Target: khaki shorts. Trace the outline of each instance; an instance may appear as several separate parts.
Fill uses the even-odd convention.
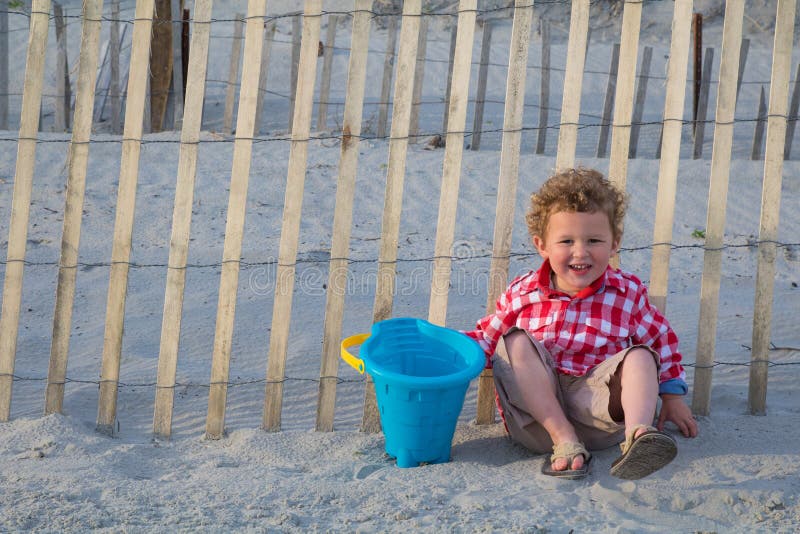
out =
[[[574,376],[557,373],[551,356],[539,341],[528,335],[533,347],[547,370],[565,414],[574,427],[579,439],[590,449],[604,449],[619,443],[624,439],[624,424],[613,420],[609,412],[610,389],[609,382],[629,351],[638,347],[647,348],[653,355],[658,368],[660,364],[658,356],[647,346],[632,346],[595,366],[583,376]],[[513,367],[505,349],[505,344],[502,339],[492,360],[494,380],[498,403],[503,415],[507,430],[513,440],[534,452],[542,454],[552,452],[553,442],[544,427],[536,421],[525,407],[518,389]],[[516,330],[512,329],[507,335]]]

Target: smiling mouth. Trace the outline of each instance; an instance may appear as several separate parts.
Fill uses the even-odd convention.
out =
[[[581,273],[585,272],[591,269],[591,265],[587,264],[572,264],[568,266],[570,267],[570,269],[576,272]]]

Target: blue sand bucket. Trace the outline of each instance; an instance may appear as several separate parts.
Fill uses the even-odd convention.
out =
[[[469,383],[481,372],[485,365],[485,353],[474,340],[457,331],[434,325],[424,320],[411,318],[395,318],[372,324],[371,334],[358,334],[344,339],[341,344],[341,358],[361,373],[368,371],[374,382],[386,452],[397,459],[397,467],[414,467],[422,463],[442,463],[450,460],[451,442]],[[347,349],[362,343],[358,358],[352,355]]]

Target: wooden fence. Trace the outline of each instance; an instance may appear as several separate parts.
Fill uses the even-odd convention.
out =
[[[266,0],[251,0],[234,39],[224,129],[233,131],[233,89],[238,81],[238,103],[205,432],[212,439],[223,435],[232,340],[252,145],[257,134],[274,25],[266,14]],[[322,0],[306,0],[295,36],[296,77],[292,74],[290,149],[268,357],[262,427],[268,431],[279,430],[301,216],[323,15]],[[193,197],[210,37],[212,0],[194,1],[185,99],[175,106],[176,121],[182,122],[155,396],[154,434],[170,436]],[[143,133],[154,0],[138,0],[132,29],[119,176],[99,387],[97,430],[111,434],[114,428],[139,159]],[[340,138],[341,145],[322,345],[316,429],[332,431],[344,303],[344,292],[359,144],[361,140],[367,57],[373,13],[372,0],[355,0],[350,15],[352,36]],[[83,1],[80,55],[73,116],[58,119],[72,126],[64,221],[45,405],[46,414],[62,411],[86,170],[95,113],[103,1]],[[714,118],[713,147],[692,409],[699,414],[709,413],[727,190],[736,100],[742,69],[744,1],[730,0],[726,8]],[[782,166],[791,130],[787,125],[795,1],[778,0],[767,121],[753,336],[749,406],[752,413],[765,412],[770,331]],[[50,0],[32,1],[0,327],[0,422],[10,417],[27,236],[51,6]],[[373,321],[391,317],[407,149],[419,132],[420,68],[427,19],[420,0],[405,0],[399,26],[388,24],[385,71],[395,69],[385,193]],[[479,20],[477,0],[460,0],[451,48],[443,139],[445,149],[428,317],[433,323],[445,324],[455,220],[467,120],[473,45]],[[692,1],[676,0],[664,99],[650,292],[655,304],[664,310],[666,298],[689,55]],[[522,136],[528,54],[535,6],[528,0],[516,0],[513,10],[487,310],[507,283]],[[625,2],[619,47],[614,52],[606,102],[614,117],[610,121],[610,178],[625,189],[628,160],[637,154],[635,128],[647,87],[635,80],[645,80],[650,51],[638,62],[642,1]],[[574,0],[572,4],[556,160],[557,167],[569,167],[575,163],[589,22],[589,0]],[[492,373],[487,370],[478,382],[478,423],[494,422]],[[367,380],[362,429],[373,431],[380,429],[373,388]],[[377,134],[381,137],[388,121],[388,85],[384,77]],[[503,27],[481,19],[483,51]],[[471,149],[479,148],[482,108],[475,105]],[[340,13],[330,15],[324,50],[333,50],[334,34],[329,25],[345,24]],[[480,54],[477,92],[485,91],[488,54]],[[322,94],[330,89],[330,59],[323,54]],[[327,109],[318,105],[317,129],[325,129]],[[118,95],[111,91],[112,109],[119,110]],[[547,102],[548,83],[542,85],[541,102]],[[542,67],[549,62],[549,52],[542,48]],[[485,101],[485,92],[476,96],[476,104]],[[246,58],[238,75],[240,53]],[[399,48],[394,55],[394,41],[399,34]]]

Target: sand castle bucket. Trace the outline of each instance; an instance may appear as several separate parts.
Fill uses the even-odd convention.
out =
[[[374,382],[386,452],[397,459],[397,467],[414,467],[422,463],[441,463],[450,461],[451,442],[469,383],[481,372],[485,365],[485,353],[474,340],[457,331],[437,326],[421,319],[407,318],[395,318],[373,324],[370,334],[358,334],[344,339],[341,344],[341,358],[361,373],[368,371]],[[353,356],[347,349],[360,344],[359,357]]]

